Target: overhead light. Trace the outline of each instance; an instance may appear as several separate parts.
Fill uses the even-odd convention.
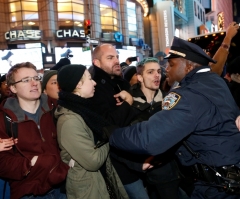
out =
[[[32,21],[28,22],[28,25],[34,25],[36,23],[34,22],[30,22]]]
[[[216,34],[214,34],[211,36],[216,36]]]
[[[144,17],[146,17],[148,15],[149,9],[147,0],[137,0],[138,4],[139,2],[142,7],[144,11]]]
[[[65,21],[65,23],[70,23],[70,21]]]
[[[82,27],[83,25],[81,23],[76,26],[78,26]]]
[[[73,22],[76,24],[80,24],[80,22],[78,21]]]

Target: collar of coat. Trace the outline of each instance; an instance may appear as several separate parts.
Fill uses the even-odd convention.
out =
[[[197,67],[191,71],[183,78],[179,84],[180,85],[185,82],[197,73],[201,71],[203,71],[200,73],[206,72],[204,73],[209,72],[211,71],[209,69],[211,68],[208,66],[200,66],[198,67]]]
[[[23,110],[20,106],[17,98],[15,97],[9,97],[4,103],[2,107],[2,110],[8,114],[14,121],[22,121],[26,120],[26,116]],[[42,114],[51,110],[54,108],[54,104],[52,100],[46,95],[45,94],[41,94],[40,98],[41,114],[42,116]]]
[[[130,93],[133,97],[134,101],[137,101],[141,103],[146,103],[147,100],[144,94],[141,89],[141,85],[138,83],[136,84],[134,84],[131,88]],[[158,89],[159,90],[156,90],[153,100],[155,102],[159,102],[163,100],[162,96],[162,92]]]
[[[114,87],[115,87],[117,83],[121,88],[121,90],[125,90],[128,91],[130,87],[130,84],[120,76],[114,76],[114,78],[111,78],[111,76],[103,70],[100,68],[96,66],[92,66],[94,67],[93,70],[93,78],[95,82],[96,80],[97,84],[101,84],[100,83],[102,84],[109,83]]]

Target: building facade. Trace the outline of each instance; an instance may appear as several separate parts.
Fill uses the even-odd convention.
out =
[[[233,20],[233,1],[231,0],[203,0],[204,4],[204,8],[205,7],[207,11],[206,16],[206,26],[208,30],[208,32],[213,32],[225,30],[228,26]]]
[[[144,36],[144,17],[148,16],[149,8],[146,0],[57,0],[48,0],[44,1],[34,0],[0,0],[0,49],[5,50],[15,50],[16,55],[16,49],[24,49],[29,48],[30,43],[31,48],[36,47],[42,48],[44,58],[49,55],[55,54],[56,48],[82,48],[81,51],[89,51],[95,46],[101,43],[111,43],[116,46],[121,55],[121,49],[133,50],[141,58],[146,55],[143,46],[146,46]],[[86,34],[85,26],[86,20],[91,23],[90,34]],[[0,54],[5,61],[8,56]],[[51,62],[57,62],[59,58],[56,55],[56,59]],[[61,52],[60,57],[65,54]],[[86,56],[78,57],[84,59]],[[11,52],[10,54],[15,54]]]

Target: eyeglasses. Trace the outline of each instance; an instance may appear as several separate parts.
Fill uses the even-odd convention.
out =
[[[34,80],[35,81],[41,81],[42,77],[40,76],[36,76],[32,77],[28,77],[24,78],[19,81],[13,83],[12,85],[16,84],[20,82],[26,83],[30,83],[29,82]]]

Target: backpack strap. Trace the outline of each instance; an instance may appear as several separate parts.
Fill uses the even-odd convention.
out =
[[[17,123],[11,121],[13,120],[4,112],[4,120],[5,124],[6,132],[9,137],[13,137],[13,139],[17,138],[18,136],[18,132]],[[7,190],[7,180],[5,180],[4,183],[3,191],[2,195],[2,199],[5,199],[5,195]],[[13,149],[15,150],[15,146]]]

